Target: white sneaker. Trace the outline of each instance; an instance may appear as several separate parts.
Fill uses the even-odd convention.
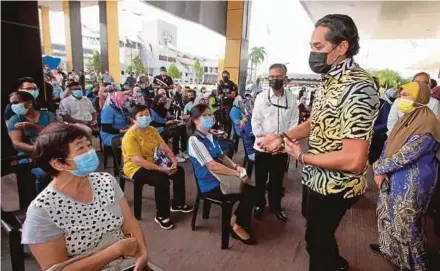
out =
[[[182,163],[186,161],[186,160],[178,155],[176,155],[176,160],[178,163]]]
[[[185,159],[189,159],[190,158],[188,154],[185,152],[180,152],[180,156]]]

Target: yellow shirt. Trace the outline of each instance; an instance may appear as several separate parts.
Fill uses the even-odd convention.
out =
[[[154,162],[153,158],[154,154],[155,148],[160,146],[164,142],[160,135],[154,127],[149,126],[146,131],[142,131],[136,126],[132,126],[125,134],[122,140],[122,153],[124,162],[124,166],[123,170],[125,175],[133,179],[134,174],[142,167],[131,161],[130,157],[138,155],[151,162]]]

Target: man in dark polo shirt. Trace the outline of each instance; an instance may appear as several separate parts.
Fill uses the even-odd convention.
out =
[[[173,89],[174,87],[174,83],[171,77],[167,75],[167,70],[163,65],[160,69],[160,75],[155,76],[153,82],[153,88],[156,89],[156,90],[161,88],[165,89],[167,98],[170,98],[169,89]]]
[[[223,125],[229,137],[232,130],[232,124],[229,117],[229,111],[231,110],[235,97],[238,93],[238,87],[234,82],[230,80],[230,73],[226,70],[222,72],[222,81],[221,79],[217,88],[217,96],[221,102],[220,106],[221,112],[220,117],[221,117],[220,121]]]
[[[309,271],[345,271],[349,269],[349,264],[339,253],[335,233],[344,215],[356,202],[367,189],[366,174],[368,153],[375,120],[378,114],[379,97],[373,78],[352,59],[359,51],[359,37],[356,25],[348,15],[332,14],[324,17],[317,22],[311,38],[311,49],[309,63],[311,70],[322,75],[322,83],[318,90],[310,118],[306,121],[282,135],[257,135],[260,139],[259,147],[267,151],[277,152],[283,149],[303,165],[302,177],[303,189],[303,214],[306,219],[306,245],[309,256]],[[297,141],[308,138],[309,150],[303,152]]]

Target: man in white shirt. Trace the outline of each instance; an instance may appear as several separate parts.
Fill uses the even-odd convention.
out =
[[[297,114],[297,107],[296,100],[292,93],[284,89],[284,86],[287,82],[287,69],[285,65],[281,64],[273,64],[269,70],[269,82],[270,88],[257,95],[254,106],[252,118],[252,130],[255,135],[270,133],[275,133],[279,134],[287,131],[294,127]],[[254,147],[255,151],[255,174],[256,188],[258,195],[257,203],[254,212],[254,217],[260,221],[263,215],[263,211],[266,203],[265,200],[266,182],[269,175],[270,177],[270,188],[268,193],[269,205],[270,210],[275,213],[276,217],[282,221],[286,221],[287,217],[281,208],[281,188],[288,157],[287,153],[282,153],[274,154],[266,152],[258,146],[259,139],[257,138]]]
[[[72,82],[67,86],[71,92],[71,95],[63,99],[60,104],[60,114],[65,122],[84,125],[90,128],[93,132],[97,131],[96,123],[97,117],[96,110],[88,98],[84,96],[83,91],[80,85],[76,82]]]
[[[387,133],[388,135],[392,132],[391,131],[397,122],[402,116],[403,118],[404,113],[399,112],[398,108],[400,99],[399,97],[398,99],[396,99],[391,108],[390,111],[388,118],[387,127],[388,131]],[[428,74],[424,72],[420,72],[414,76],[412,81],[415,81],[427,84],[431,87],[431,80],[429,74]],[[438,100],[432,97],[430,97],[430,99],[428,105],[427,105],[433,112],[437,117],[440,117],[440,104]]]

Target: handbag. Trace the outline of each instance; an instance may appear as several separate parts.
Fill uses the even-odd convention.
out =
[[[239,194],[242,192],[243,186],[243,181],[239,178],[235,176],[219,174],[214,173],[210,171],[213,176],[214,176],[219,180],[220,184],[220,188],[222,192],[224,195],[233,194]],[[223,159],[221,160],[215,160],[218,162],[229,168],[233,168],[233,166],[229,159]]]
[[[156,147],[154,153],[153,159],[154,159],[155,164],[164,167],[171,167],[172,163],[171,161],[166,155],[162,148],[158,147]]]
[[[100,241],[96,247],[91,250],[70,259],[61,263],[58,263],[49,268],[47,271],[61,271],[68,265],[74,262],[89,256],[102,250],[125,238],[124,234],[120,230],[115,232],[111,232],[103,235]],[[106,265],[105,267],[100,270],[105,271],[116,271],[129,270],[129,268],[134,267],[136,261],[136,257],[121,257]]]

